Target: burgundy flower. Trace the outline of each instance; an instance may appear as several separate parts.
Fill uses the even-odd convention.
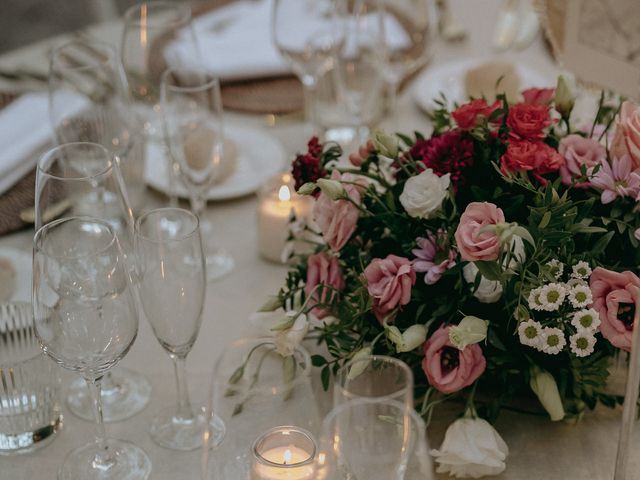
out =
[[[298,154],[292,164],[292,172],[295,182],[295,189],[297,190],[303,185],[308,182],[315,182],[319,179],[327,176],[328,172],[324,169],[321,161],[322,147],[317,137],[313,136],[308,143],[308,152],[305,154]]]

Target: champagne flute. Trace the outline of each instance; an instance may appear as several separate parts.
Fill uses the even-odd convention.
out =
[[[189,191],[192,211],[200,218],[200,228],[204,238],[208,280],[215,280],[229,273],[234,268],[234,259],[226,250],[208,245],[212,236],[212,227],[204,215],[206,204],[206,197],[209,187],[218,179],[223,168],[224,151],[223,112],[219,81],[206,71],[191,68],[168,69],[163,75],[161,83],[161,102],[167,147],[174,163],[178,165],[181,179]]]
[[[187,4],[164,1],[149,1],[131,7],[124,13],[124,27],[121,42],[121,58],[128,84],[129,92],[136,120],[142,128],[147,141],[147,156],[157,155],[163,157],[167,163],[169,193],[171,205],[177,206],[177,196],[176,189],[178,177],[178,166],[172,162],[166,151],[160,109],[160,88],[161,76],[168,66],[164,52],[165,48],[174,37],[179,35],[184,46],[191,45],[197,56],[199,52],[198,45],[191,21],[191,9]],[[172,58],[170,66],[181,67],[180,57]]]
[[[147,479],[151,470],[151,462],[143,450],[131,443],[106,438],[102,417],[101,384],[103,376],[127,354],[138,332],[138,317],[127,264],[114,231],[108,222],[89,217],[67,217],[47,224],[38,230],[34,238],[33,273],[33,310],[37,335],[43,352],[64,368],[79,373],[84,379],[91,394],[97,428],[96,441],[75,449],[67,456],[58,473],[59,480],[84,480],[91,478],[126,480]]]
[[[95,143],[78,142],[60,145],[45,153],[38,163],[36,174],[35,213],[35,228],[40,228],[59,216],[91,216],[106,220],[115,231],[126,255],[132,254],[133,218],[122,176],[117,162],[105,147]],[[105,375],[102,391],[104,421],[111,422],[128,418],[142,410],[149,402],[152,386],[140,373],[121,367]],[[79,379],[70,385],[67,400],[68,407],[76,415],[86,420],[93,420],[93,401],[83,381]]]
[[[272,15],[272,36],[273,42],[280,53],[288,62],[295,73],[302,82],[305,97],[305,113],[307,121],[314,127],[316,122],[313,105],[313,97],[319,77],[325,72],[331,69],[334,62],[334,55],[344,41],[345,31],[344,19],[341,14],[344,8],[344,0],[274,0]]]
[[[205,265],[198,217],[186,210],[173,208],[161,208],[144,213],[136,222],[135,249],[138,268],[139,287],[141,302],[147,318],[157,339],[173,361],[178,395],[177,406],[164,409],[155,416],[150,431],[152,439],[160,445],[175,450],[192,450],[202,446],[202,434],[206,422],[204,413],[195,411],[189,399],[185,367],[186,358],[197,338],[201,324],[206,287]],[[225,428],[218,419],[213,417],[212,431],[223,432]]]

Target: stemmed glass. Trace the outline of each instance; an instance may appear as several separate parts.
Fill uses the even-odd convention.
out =
[[[182,45],[190,45],[197,57],[199,53],[198,45],[191,21],[191,9],[187,4],[164,1],[151,1],[132,6],[124,13],[124,27],[121,42],[121,58],[128,83],[129,91],[137,121],[142,127],[147,140],[147,155],[156,154],[166,157],[169,180],[169,193],[172,205],[177,205],[177,195],[176,190],[178,174],[178,167],[165,152],[164,135],[160,110],[160,85],[162,73],[170,66],[175,67],[181,66],[179,57],[171,59],[171,65],[167,65],[167,60],[164,54],[165,47],[176,35],[180,35]]]
[[[173,361],[178,394],[177,406],[164,409],[154,417],[150,432],[152,437],[159,445],[176,450],[192,450],[201,446],[205,418],[202,412],[195,412],[190,402],[187,388],[185,366],[186,358],[196,340],[201,325],[206,286],[206,275],[198,217],[186,210],[173,208],[162,208],[147,212],[136,221],[135,246],[140,297],[143,309],[157,339]]]
[[[345,6],[344,0],[274,0],[272,16],[272,36],[273,42],[280,53],[290,64],[294,72],[302,82],[305,96],[305,114],[308,122],[315,128],[315,118],[313,110],[313,96],[319,77],[325,72],[331,69],[334,62],[335,54],[344,41],[345,31],[344,19],[341,14]]]
[[[130,443],[106,438],[102,417],[101,384],[103,376],[128,352],[136,337],[138,329],[138,318],[127,265],[114,231],[107,222],[89,217],[68,217],[51,222],[39,229],[34,238],[33,281],[33,304],[36,332],[43,351],[62,367],[82,375],[91,394],[97,428],[96,441],[72,451],[66,458],[59,471],[58,478],[62,480],[83,480],[90,478],[121,480],[147,479],[151,470],[151,462],[142,449]]]
[[[132,253],[133,218],[122,176],[117,163],[105,147],[95,143],[78,142],[60,145],[49,151],[39,160],[36,173],[35,210],[35,228],[39,228],[60,216],[92,216],[107,221],[115,231],[126,255]],[[151,390],[149,382],[139,373],[121,367],[107,373],[104,378],[102,392],[103,410],[105,421],[117,421],[130,417],[144,408],[149,401]],[[93,419],[93,405],[91,397],[82,380],[71,383],[67,400],[70,410],[81,418],[88,420]]]
[[[209,188],[219,177],[222,169],[224,142],[223,112],[219,81],[211,74],[205,71],[191,68],[182,69],[169,69],[163,74],[161,84],[161,104],[166,140],[173,162],[179,166],[180,177],[189,191],[192,211],[200,218],[200,228],[204,238],[208,280],[215,280],[230,272],[234,266],[234,259],[226,250],[208,245],[212,236],[212,227],[203,214],[206,204],[206,196]]]
[[[78,40],[61,45],[52,52],[49,70],[49,112],[58,145],[73,142],[93,142],[104,146],[119,158],[119,163],[133,208],[139,209],[142,203],[145,189],[144,178],[144,145],[139,126],[133,121],[129,104],[129,95],[123,69],[115,49],[108,44],[91,40]],[[70,111],[68,107],[69,102],[77,103],[80,108]]]

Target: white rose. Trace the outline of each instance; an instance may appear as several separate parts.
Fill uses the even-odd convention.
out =
[[[411,217],[418,218],[428,218],[441,207],[443,200],[447,197],[450,180],[450,174],[446,174],[440,177],[434,173],[431,169],[427,169],[418,175],[410,178],[406,181],[403,191],[399,198],[400,202]]]
[[[482,275],[478,288],[473,294],[481,303],[494,303],[498,301],[502,295],[503,289],[501,283],[498,281],[490,281]],[[468,283],[473,284],[475,280],[478,270],[474,263],[468,263],[463,268],[463,276]]]
[[[300,345],[309,329],[309,322],[306,315],[300,314],[295,320],[290,328],[283,330],[277,332],[275,337],[276,349],[279,354],[285,357],[293,354],[296,348]],[[287,315],[290,316],[291,312],[287,312]]]
[[[530,387],[537,396],[542,405],[549,414],[552,421],[558,421],[564,419],[565,413],[556,382],[553,376],[549,373],[534,367],[531,373]]]
[[[438,464],[437,473],[447,473],[458,478],[464,478],[468,477],[477,478],[489,475],[497,475],[504,471],[506,467],[505,461],[508,454],[508,447],[496,430],[485,420],[478,418],[460,418],[448,427],[440,450],[432,450],[431,454]]]

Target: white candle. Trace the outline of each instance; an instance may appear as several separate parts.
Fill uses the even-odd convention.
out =
[[[254,461],[251,470],[250,480],[313,480],[315,471],[314,460],[316,449],[316,445],[310,433],[297,427],[283,426],[271,429],[259,438],[253,446]]]

